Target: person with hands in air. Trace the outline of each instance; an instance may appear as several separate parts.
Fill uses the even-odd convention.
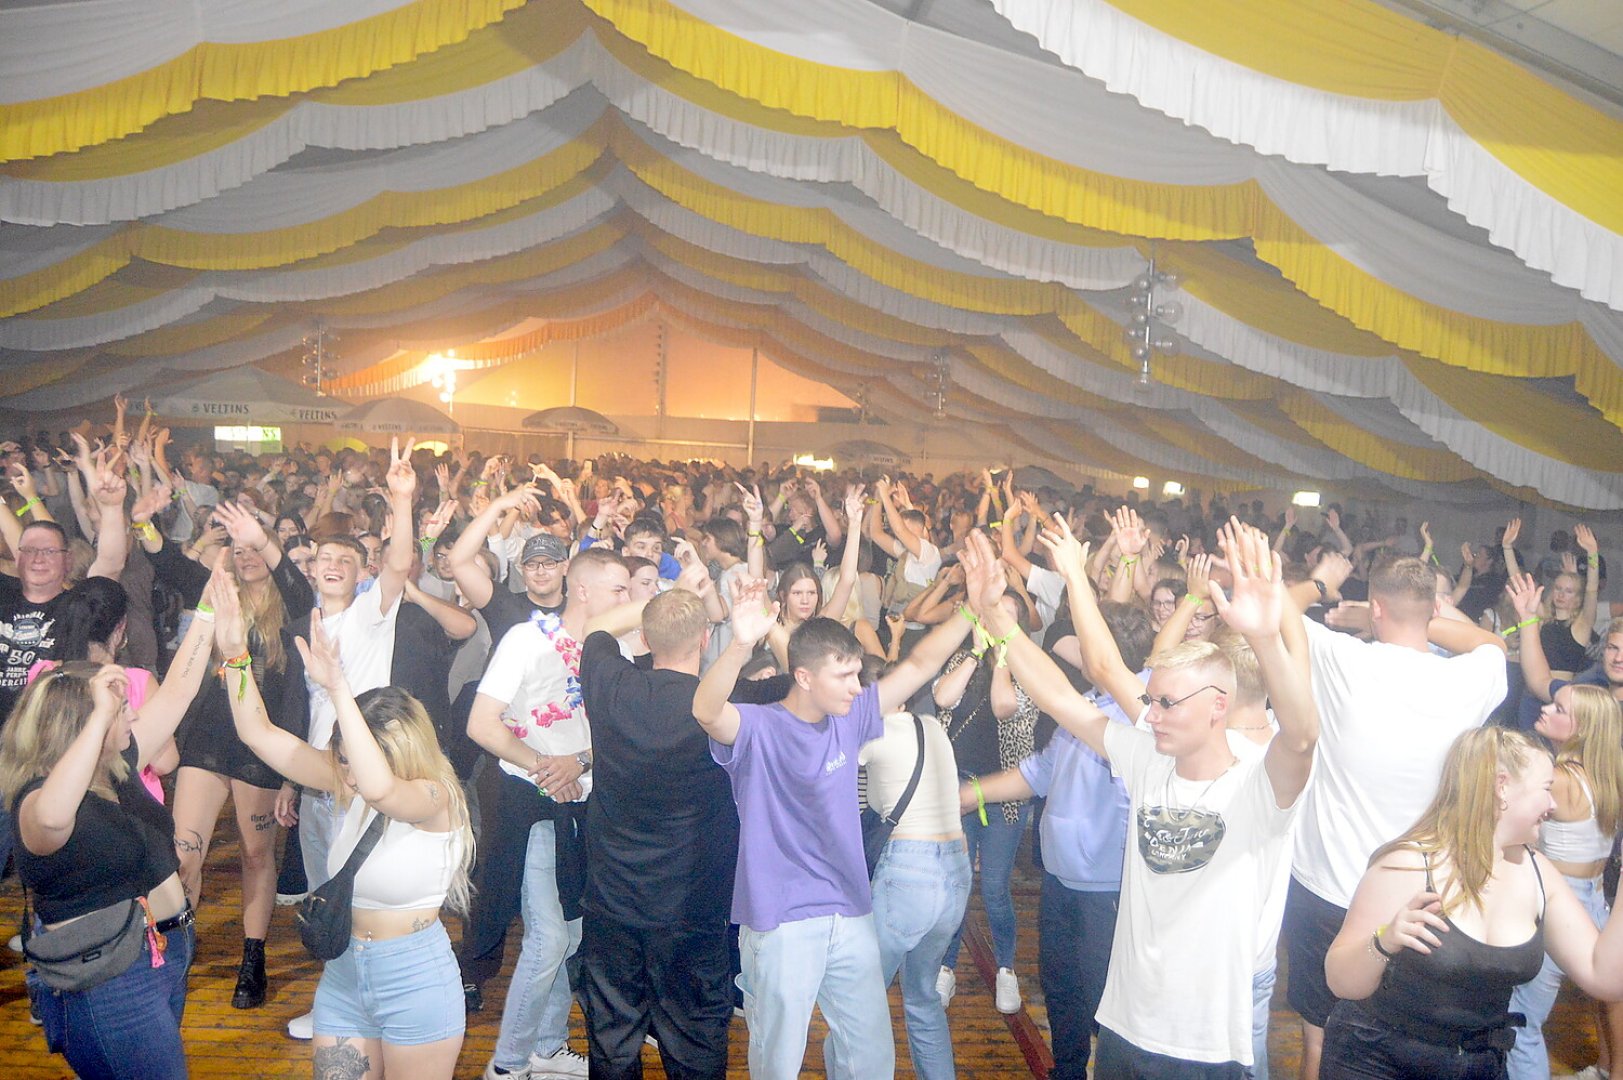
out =
[[[1546,952],[1577,986],[1600,1000],[1623,1000],[1623,921],[1613,920],[1601,932],[1566,880],[1533,845],[1555,805],[1551,793],[1554,769],[1550,753],[1522,732],[1489,725],[1461,733],[1449,748],[1433,799],[1410,828],[1374,852],[1325,961],[1326,977],[1338,1000],[1325,1027],[1320,1076],[1327,1079],[1429,1077],[1504,1078],[1506,1055],[1516,1039],[1509,1003],[1515,987],[1537,976]]]
[[[962,557],[968,574],[970,602],[989,637],[1006,645],[1009,663],[1040,707],[1106,761],[1124,782],[1131,802],[1131,827],[1109,971],[1097,1015],[1100,1031],[1095,1076],[1102,1080],[1150,1075],[1238,1077],[1252,1059],[1252,984],[1262,912],[1272,871],[1286,855],[1288,831],[1311,769],[1319,725],[1304,664],[1287,651],[1281,631],[1285,608],[1280,562],[1262,535],[1233,522],[1227,543],[1235,578],[1232,597],[1216,586],[1211,594],[1219,612],[1251,645],[1279,719],[1280,733],[1262,756],[1242,759],[1230,748],[1225,721],[1236,678],[1226,654],[1208,642],[1185,643],[1156,658],[1144,701],[1146,731],[1119,724],[1073,689],[1063,673],[1000,608],[1003,571],[986,539],[973,536]],[[1065,542],[1069,529],[1060,523],[1042,539],[1072,585],[1086,574],[1081,546]]]
[[[26,981],[49,1048],[62,1054],[79,1077],[92,1080],[185,1078],[187,1071],[180,1031],[195,940],[192,909],[181,880],[172,816],[143,786],[138,775],[168,744],[184,710],[184,701],[203,679],[213,615],[195,617],[162,690],[144,704],[142,723],[131,708],[127,674],[118,665],[76,660],[41,669],[19,699],[0,740],[0,796],[8,810],[7,841],[14,844],[17,872],[32,899],[34,925],[25,929],[25,941],[113,904],[138,898],[148,926],[141,952],[127,969],[90,988],[69,991],[50,989],[32,969]]]
[[[569,567],[570,545],[549,534],[537,534],[527,540],[518,560],[525,587],[524,594],[514,594],[498,581],[494,581],[479,557],[500,521],[526,508],[539,511],[539,492],[531,485],[522,485],[491,499],[459,534],[447,557],[451,575],[464,598],[483,616],[489,628],[492,641],[499,642],[508,630],[537,613],[556,614],[563,609],[565,576]]]
[[[889,673],[865,689],[859,685],[863,649],[853,634],[831,618],[813,617],[796,629],[788,642],[787,661],[793,684],[784,702],[770,706],[734,705],[728,700],[745,665],[778,618],[763,581],[740,583],[732,602],[732,642],[702,678],[693,701],[693,715],[711,739],[711,754],[729,775],[740,818],[740,838],[732,914],[740,928],[741,978],[750,1037],[749,1065],[756,1080],[789,1080],[800,1075],[812,1006],[820,1007],[831,1028],[824,1052],[830,1078],[881,1080],[894,1074],[894,1051],[858,812],[856,777],[860,746],[884,733],[883,716],[898,709],[931,679],[972,628],[969,618],[956,618],[932,631]]]
[[[305,790],[326,792],[339,808],[340,824],[327,853],[326,877],[341,868],[377,816],[385,819],[381,835],[354,878],[350,948],[324,965],[315,1000],[313,1066],[317,1076],[449,1078],[453,1075],[465,1028],[456,961],[440,915],[442,907],[465,911],[473,842],[465,795],[438,743],[429,717],[414,697],[390,685],[353,694],[337,640],[325,631],[320,609],[310,613],[311,638],[296,641],[308,678],[332,704],[335,722],[331,740],[320,750],[272,723],[257,689],[246,624],[234,591],[225,587],[217,604],[216,642],[223,655],[229,700],[239,737],[272,768]]]

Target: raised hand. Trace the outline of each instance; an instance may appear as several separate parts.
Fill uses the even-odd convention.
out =
[[[843,506],[851,528],[856,530],[865,510],[865,486],[861,484],[847,485],[843,502]]]
[[[1232,518],[1220,533],[1219,544],[1227,556],[1233,581],[1232,596],[1226,594],[1220,585],[1209,582],[1210,598],[1218,613],[1230,627],[1247,637],[1263,637],[1278,632],[1284,608],[1283,597],[1282,563],[1279,554],[1271,550],[1266,535]]]
[[[1419,534],[1423,541],[1425,551],[1430,551],[1433,546],[1433,540],[1429,530],[1429,521],[1422,521],[1419,527]]]
[[[1340,525],[1340,514],[1336,509],[1331,508],[1324,512],[1325,523],[1333,530],[1339,531]]]
[[[442,463],[436,465],[434,470],[438,489],[443,497],[449,496],[451,492],[451,476],[448,464]]]
[[[713,582],[705,565],[701,562],[695,560],[685,563],[675,582],[675,586],[694,593],[702,598],[713,588]]]
[[[152,518],[172,501],[172,490],[167,483],[159,482],[135,500],[130,512],[132,523],[150,522]]]
[[[1211,573],[1214,561],[1211,555],[1201,554],[1191,557],[1186,573],[1186,593],[1203,603],[1211,597]]]
[[[1581,549],[1591,556],[1598,554],[1598,543],[1594,534],[1588,526],[1583,524],[1577,524],[1574,529],[1574,538]]]
[[[819,481],[812,477],[807,477],[803,482],[803,487],[806,493],[816,500],[821,501],[823,497]]]
[[[1328,551],[1321,556],[1312,573],[1312,577],[1324,583],[1330,593],[1338,595],[1342,586],[1351,574],[1352,564],[1346,556],[1337,551]]]
[[[214,510],[214,517],[224,524],[233,545],[260,551],[270,543],[270,538],[256,515],[229,501],[222,501]]]
[[[1295,504],[1291,504],[1286,507],[1284,515],[1284,529],[1287,531],[1293,530],[1296,526],[1298,521],[1298,513]]]
[[[31,501],[37,498],[37,491],[30,472],[23,464],[14,464],[8,468],[7,476],[18,493],[27,501]]]
[[[1464,566],[1471,566],[1474,560],[1474,554],[1472,544],[1468,541],[1461,544],[1461,552]]]
[[[1003,563],[984,534],[977,530],[968,535],[959,557],[965,572],[968,604],[975,613],[983,616],[997,605],[1007,587]]]
[[[1110,520],[1118,548],[1125,557],[1136,558],[1142,553],[1148,542],[1148,536],[1136,511],[1129,506],[1122,506],[1111,515]]]
[[[812,559],[813,565],[819,567],[826,564],[828,551],[826,543],[820,539],[813,544],[812,553]]]
[[[1175,549],[1176,559],[1179,565],[1187,568],[1189,559],[1189,550],[1191,541],[1188,535],[1182,535],[1175,545]]]
[[[438,505],[426,523],[423,533],[424,538],[436,541],[453,518],[458,508],[459,504],[456,499],[446,499]]]
[[[392,496],[409,500],[415,495],[417,487],[417,476],[409,460],[415,445],[413,436],[408,436],[403,449],[398,437],[391,438],[390,464],[386,477],[387,486]]]
[[[491,500],[490,506],[503,513],[523,507],[539,513],[539,490],[532,484],[525,484],[514,488]]]
[[[310,624],[311,635],[308,641],[300,636],[294,640],[304,661],[306,672],[310,679],[332,695],[337,693],[344,684],[344,675],[339,655],[337,642],[329,638],[323,628],[321,611],[319,607],[312,610]]]
[[[1517,517],[1511,519],[1506,525],[1501,542],[1502,547],[1513,548],[1519,538],[1522,524],[1521,518]]]
[[[1507,582],[1506,591],[1519,617],[1519,621],[1530,619],[1538,614],[1544,591],[1537,583],[1531,574],[1523,573],[1513,577]]]
[[[118,716],[121,710],[127,703],[127,693],[128,677],[123,668],[115,664],[105,664],[88,681],[93,706],[92,715],[104,718],[109,722]]]
[[[735,642],[752,646],[764,638],[778,619],[780,605],[770,597],[765,580],[736,578],[732,582],[732,601],[730,623]]]
[[[758,485],[752,488],[746,488],[740,483],[734,480],[734,486],[739,493],[740,503],[744,511],[747,521],[758,530],[759,525],[764,518],[764,505]]]
[[[1065,519],[1056,515],[1051,521],[1051,527],[1040,533],[1039,540],[1049,553],[1052,565],[1074,588],[1078,582],[1085,582],[1089,545],[1078,541]]]
[[[247,632],[230,559],[222,558],[216,560],[204,598],[215,610],[215,642],[221,656],[225,658],[235,658],[248,651]]]
[[[1576,556],[1572,552],[1569,551],[1560,553],[1560,561],[1563,573],[1572,574],[1577,573],[1578,567]]]
[[[1325,624],[1331,628],[1361,635],[1370,633],[1373,627],[1370,607],[1367,601],[1344,601],[1325,611]]]
[[[91,485],[93,498],[100,505],[106,507],[122,506],[127,489],[127,484],[124,478],[111,463],[97,463],[93,470],[94,481]]]

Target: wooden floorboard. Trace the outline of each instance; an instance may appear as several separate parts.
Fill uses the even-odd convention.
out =
[[[286,1037],[282,1024],[310,1006],[320,966],[305,956],[291,923],[291,908],[278,908],[267,947],[271,994],[263,1008],[244,1012],[229,1007],[240,951],[240,890],[236,870],[237,848],[225,824],[208,859],[205,903],[198,919],[199,952],[193,968],[184,1034],[193,1078],[305,1078],[311,1073],[309,1046]],[[1025,1014],[1013,1023],[994,1009],[990,984],[975,964],[975,942],[965,949],[958,968],[959,990],[949,1009],[959,1076],[965,1080],[1016,1080],[1034,1075],[1016,1032],[1023,1025],[1047,1038],[1047,1019],[1036,974],[1037,875],[1022,852],[1013,889],[1021,927],[1017,964],[1025,996]],[[0,948],[0,1076],[7,1080],[54,1080],[72,1075],[63,1060],[46,1052],[39,1031],[29,1021],[21,958]],[[1568,988],[1547,1028],[1555,1073],[1568,1072],[1597,1060],[1593,1009]],[[520,934],[509,933],[509,952],[503,974],[486,985],[486,1010],[469,1018],[468,1032],[456,1074],[458,1080],[476,1080],[492,1054],[508,979]],[[1282,989],[1275,999],[1270,1043],[1275,1078],[1296,1077],[1301,1047],[1296,1017],[1284,1004]],[[20,915],[21,894],[13,879],[0,886],[0,927],[14,928]],[[893,1025],[897,1036],[898,1077],[911,1078],[898,990],[891,992]],[[729,1077],[747,1078],[745,1026],[735,1019]],[[821,1077],[822,1020],[814,1018],[804,1076]],[[571,1019],[574,1049],[585,1052],[578,1007]],[[646,1051],[647,1077],[663,1077],[655,1052]],[[985,924],[976,898],[970,916],[982,935]],[[460,932],[453,918],[452,937]]]

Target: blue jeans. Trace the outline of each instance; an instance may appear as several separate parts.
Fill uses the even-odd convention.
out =
[[[1542,1029],[1556,1000],[1563,976],[1561,970],[1547,954],[1538,975],[1513,991],[1509,1010],[1522,1013],[1526,1018],[1526,1026],[1515,1029],[1516,1041],[1507,1058],[1507,1071],[1511,1080],[1550,1080],[1550,1065]],[[1567,882],[1598,927],[1604,927],[1608,916],[1601,888],[1601,877],[1588,879],[1566,877]]]
[[[1265,968],[1256,972],[1253,981],[1253,1044],[1254,1064],[1246,1070],[1247,1080],[1269,1080],[1268,1038],[1272,998],[1277,976],[1277,959]]]
[[[873,915],[854,917],[831,915],[786,922],[766,932],[740,927],[741,973],[738,977],[749,1031],[748,1062],[751,1080],[799,1080],[813,1005],[821,1009],[830,1031],[824,1046],[826,1073],[830,1080],[889,1080],[894,1077],[895,1061],[893,1034]]]
[[[981,825],[978,813],[973,811],[962,818],[971,867],[979,854],[980,893],[992,936],[997,967],[1012,969],[1015,961],[1017,924],[1010,888],[1013,866],[1020,844],[1031,818],[1030,804],[1021,808],[1017,822],[1009,823],[998,805],[987,807],[987,825]],[[955,968],[958,958],[963,930],[961,924],[949,945],[943,961],[944,967]]]
[[[972,876],[963,840],[933,841],[891,839],[881,854],[872,883],[874,918],[879,947],[881,972],[887,986],[900,970],[909,1049],[915,1073],[922,1080],[952,1080],[956,1076],[952,1043],[943,1003],[934,986],[945,949],[962,922]]]
[[[298,825],[300,848],[308,890],[312,891],[329,880],[328,858],[332,843],[342,823],[343,813],[338,807],[334,796],[329,792],[306,790],[301,793],[298,806]]]
[[[187,976],[195,948],[195,927],[190,925],[167,932],[163,967],[153,968],[148,944],[127,971],[87,991],[56,992],[45,985],[31,968],[26,975],[27,987],[41,1022],[48,1050],[61,1053],[81,1080],[186,1080],[187,1067],[180,1031],[186,1000]]]
[[[581,920],[565,921],[557,890],[555,827],[553,821],[541,821],[531,826],[525,858],[522,894],[524,933],[519,957],[510,984],[493,1061],[500,1069],[515,1070],[526,1066],[532,1053],[547,1057],[566,1045],[571,995],[564,963],[577,949],[581,935]]]

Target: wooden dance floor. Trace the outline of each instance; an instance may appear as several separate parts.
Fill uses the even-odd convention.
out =
[[[193,1078],[305,1078],[311,1071],[309,1047],[285,1036],[284,1021],[309,1009],[320,967],[304,955],[292,926],[290,908],[278,908],[267,947],[271,995],[261,1009],[240,1012],[229,1005],[240,955],[239,892],[236,845],[225,825],[209,858],[205,886],[208,896],[198,921],[199,942],[184,1031]],[[994,1011],[989,972],[978,978],[975,960],[991,965],[978,900],[972,901],[974,933],[960,960],[958,990],[949,1010],[960,1078],[967,1080],[1007,1080],[1047,1074],[1046,1020],[1036,973],[1037,875],[1024,851],[1018,863],[1015,893],[1021,928],[1018,965],[1025,997],[1025,1011],[1008,1019]],[[46,1053],[40,1031],[29,1022],[21,958],[0,948],[0,1076],[13,1080],[71,1077],[63,1059]],[[1593,1008],[1566,990],[1547,1029],[1557,1073],[1571,1071],[1597,1060]],[[493,1052],[504,994],[520,936],[515,923],[504,973],[485,987],[485,1011],[472,1016],[457,1072],[458,1080],[478,1078]],[[1296,1017],[1283,1003],[1283,993],[1276,994],[1271,1045],[1274,1078],[1297,1076],[1300,1048]],[[9,937],[20,915],[21,893],[14,880],[0,887],[0,925]],[[891,1002],[897,1045],[898,1077],[911,1077],[898,991],[892,987]],[[746,1031],[742,1020],[735,1020],[730,1077],[746,1078]],[[814,1021],[805,1076],[821,1077],[821,1021]],[[584,1053],[585,1045],[578,1007],[572,1019],[572,1048]],[[646,1076],[663,1077],[655,1052],[646,1050]],[[460,928],[453,918],[449,927],[456,938]]]

